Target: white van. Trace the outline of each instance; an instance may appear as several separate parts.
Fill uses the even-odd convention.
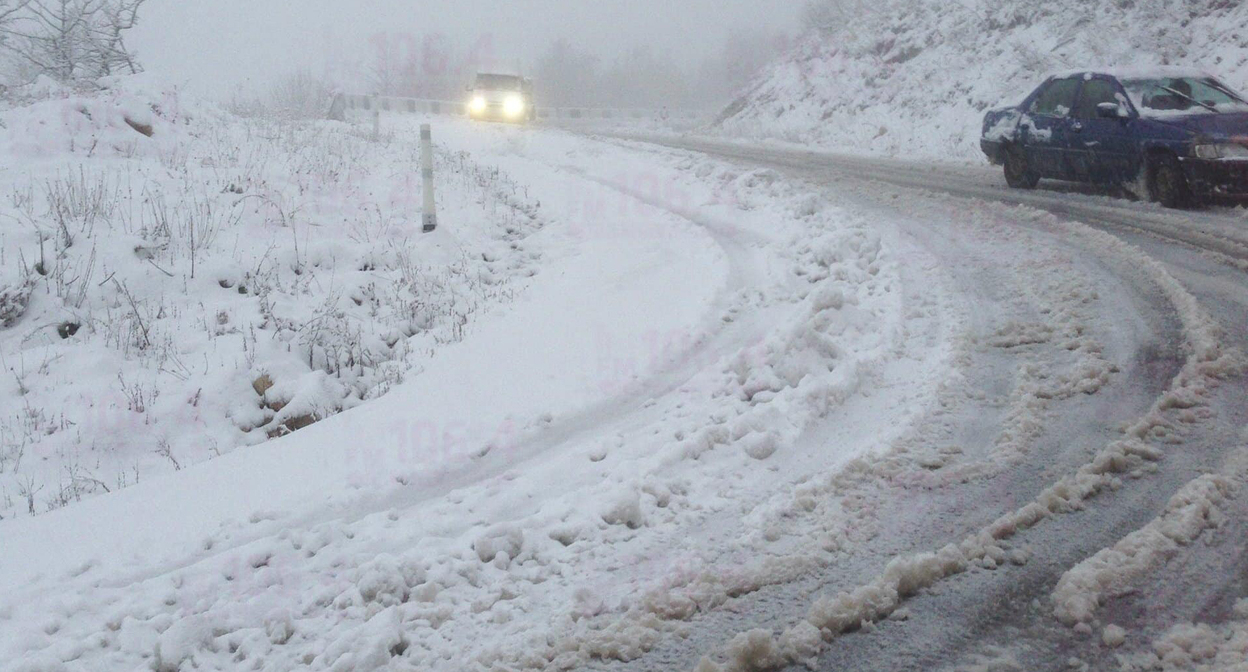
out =
[[[536,110],[533,100],[531,81],[519,75],[484,73],[478,73],[473,86],[469,87],[470,97],[468,108],[471,119],[521,123],[536,120]]]

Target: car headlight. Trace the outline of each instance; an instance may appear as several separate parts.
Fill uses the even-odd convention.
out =
[[[522,97],[518,96],[508,96],[504,102],[504,113],[509,116],[513,117],[521,115],[525,109],[525,103]]]
[[[487,106],[487,100],[482,96],[475,96],[470,103],[470,110],[475,113],[481,113],[485,111]]]
[[[1194,154],[1197,158],[1208,160],[1227,159],[1248,160],[1248,146],[1231,143],[1211,143],[1207,144],[1199,144],[1194,147]]]

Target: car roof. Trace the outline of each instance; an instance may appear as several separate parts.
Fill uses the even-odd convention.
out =
[[[1212,76],[1203,70],[1187,67],[1165,66],[1140,67],[1114,67],[1071,69],[1051,73],[1047,79],[1056,79],[1083,76],[1088,77],[1103,76],[1115,78],[1121,80],[1157,78],[1208,78]]]

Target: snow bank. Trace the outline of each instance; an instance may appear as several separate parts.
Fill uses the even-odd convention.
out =
[[[844,150],[948,160],[980,161],[979,140],[984,113],[991,108],[1019,102],[1052,71],[1107,66],[1183,65],[1217,74],[1242,91],[1248,84],[1248,47],[1238,38],[1248,27],[1248,7],[1241,3],[1206,0],[1178,3],[1157,0],[1123,3],[1059,0],[1042,3],[987,0],[957,2],[896,0],[857,5],[844,24],[828,26],[825,34],[812,36],[784,60],[759,77],[749,92],[724,112],[720,130],[726,134],[781,140]]]
[[[197,114],[213,115],[212,109],[202,105],[195,113],[184,108],[178,88],[147,75],[101,79],[100,90],[84,94],[65,89],[50,88],[37,92],[44,100],[3,113],[3,130],[0,134],[0,145],[8,155],[25,162],[63,159],[64,155],[122,158],[169,156],[176,153],[184,140],[192,133]]]

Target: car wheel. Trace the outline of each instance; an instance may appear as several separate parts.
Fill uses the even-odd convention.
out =
[[[1154,165],[1152,176],[1152,197],[1166,208],[1177,209],[1189,206],[1192,201],[1192,195],[1186,176],[1175,157],[1167,156],[1158,159]]]
[[[1025,153],[1021,148],[1007,146],[1004,150],[1004,171],[1006,182],[1011,188],[1020,189],[1032,189],[1036,187],[1040,179],[1038,175],[1031,169]]]

